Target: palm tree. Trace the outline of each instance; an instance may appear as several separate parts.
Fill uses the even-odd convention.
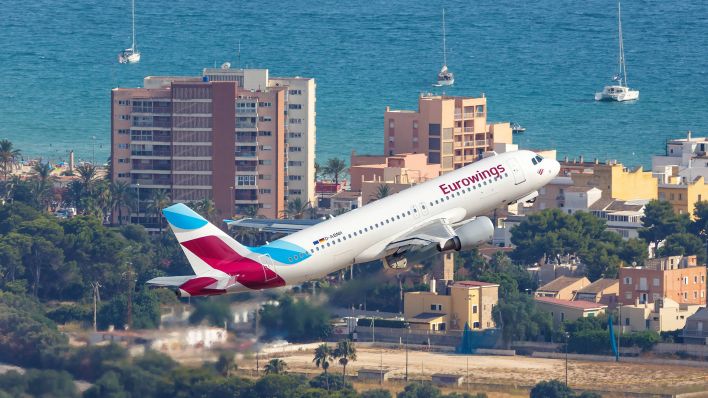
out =
[[[339,176],[346,170],[347,166],[345,161],[336,157],[328,159],[327,164],[325,167],[324,172],[326,174],[333,177],[335,184],[339,184]]]
[[[287,208],[283,212],[286,218],[301,219],[309,207],[311,202],[303,203],[299,197],[293,200],[288,202]]]
[[[215,206],[213,201],[207,198],[205,198],[200,201],[194,203],[194,210],[201,214],[205,218],[210,222],[215,223],[216,216],[217,214],[217,210]]]
[[[167,191],[163,189],[156,189],[151,191],[150,202],[148,205],[147,212],[152,212],[157,219],[160,235],[163,231],[163,219],[161,210],[166,207],[170,204],[170,199],[169,195]]]
[[[316,366],[322,368],[326,375],[330,363],[329,362],[332,358],[333,352],[331,348],[325,343],[324,343],[315,348],[313,362],[315,362]]]
[[[53,182],[57,179],[51,173],[53,169],[48,163],[43,163],[41,160],[32,166],[32,171],[34,182],[32,185],[32,191],[36,201],[43,210],[48,210],[52,197]]]
[[[111,206],[113,210],[117,212],[118,216],[119,225],[122,225],[123,221],[122,212],[123,208],[128,208],[129,212],[134,207],[135,203],[134,192],[129,183],[125,181],[118,181],[110,184],[111,198],[112,199]]]
[[[284,373],[287,368],[287,364],[282,359],[276,358],[270,360],[264,367],[265,374],[280,374]]]
[[[96,200],[98,208],[101,210],[103,222],[106,222],[106,217],[110,212],[113,206],[112,192],[110,188],[110,184],[108,180],[99,180],[94,183],[94,196]]]
[[[0,164],[2,171],[4,181],[7,181],[8,176],[16,164],[18,159],[21,155],[21,150],[13,148],[13,143],[6,139],[2,139],[4,140],[0,140]]]
[[[347,377],[346,376],[346,367],[349,361],[355,361],[357,358],[356,353],[356,349],[353,342],[349,340],[343,340],[338,342],[337,346],[334,351],[333,358],[339,358],[339,362],[343,367],[343,378]]]
[[[97,175],[97,167],[89,163],[85,163],[76,167],[76,171],[79,176],[79,181],[80,181],[84,191],[84,194],[89,194],[93,192],[93,188]]]
[[[380,184],[377,188],[376,192],[374,196],[374,200],[378,200],[386,197],[390,195],[390,186],[386,184]]]
[[[323,171],[323,169],[319,163],[315,161],[314,165],[315,171],[314,176],[315,180],[313,181],[317,182]]]

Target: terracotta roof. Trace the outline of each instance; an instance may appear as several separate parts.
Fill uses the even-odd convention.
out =
[[[618,279],[601,278],[587,286],[578,290],[577,293],[585,293],[596,294],[616,284],[620,284]]]
[[[453,286],[462,287],[474,287],[493,286],[500,286],[497,284],[487,282],[473,281],[458,281],[453,284]]]
[[[561,290],[566,288],[579,281],[584,278],[577,278],[564,276],[560,276],[552,281],[538,288],[536,292],[558,292]]]
[[[572,308],[586,310],[598,309],[607,308],[606,305],[599,304],[586,301],[569,301],[548,297],[535,297],[534,299],[539,302],[557,305]]]

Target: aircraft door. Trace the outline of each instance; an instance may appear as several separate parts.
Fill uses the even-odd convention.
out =
[[[272,259],[269,254],[265,254],[257,257],[257,261],[262,265],[264,274],[264,282],[269,282],[277,278],[276,269],[274,263]]]
[[[526,181],[525,175],[524,172],[520,166],[518,160],[513,158],[512,158],[510,159],[509,160],[509,164],[511,168],[511,171],[513,175],[515,184],[516,185],[520,184]]]

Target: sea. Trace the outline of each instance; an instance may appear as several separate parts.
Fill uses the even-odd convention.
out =
[[[416,109],[418,96],[425,93],[487,97],[490,121],[515,121],[528,129],[514,139],[523,148],[557,149],[559,158],[616,159],[628,165],[649,165],[653,154],[663,153],[666,139],[682,137],[691,129],[695,135],[708,135],[708,1],[625,0],[621,5],[629,86],[640,90],[640,100],[629,103],[598,103],[592,98],[618,70],[617,3],[613,0],[514,0],[432,1],[378,0],[356,1],[320,0],[273,1],[209,0],[136,1],[137,42],[143,58],[139,64],[123,65],[117,62],[117,53],[131,44],[131,1],[37,0],[26,2],[0,0],[0,139],[7,138],[26,156],[56,161],[66,159],[69,150],[75,150],[78,159],[105,163],[110,151],[110,92],[113,87],[139,87],[148,75],[199,75],[203,67],[217,66],[228,60],[235,67],[269,68],[271,75],[315,77],[317,85],[317,159],[322,162],[331,157],[349,158],[350,152],[380,154],[383,150],[383,114],[387,105],[395,109]],[[451,89],[432,86],[442,62],[442,9],[446,10],[448,64],[457,81]]]

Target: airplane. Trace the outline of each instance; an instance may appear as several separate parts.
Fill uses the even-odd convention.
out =
[[[555,159],[545,159],[531,151],[521,150],[491,156],[351,211],[307,227],[263,246],[249,247],[238,242],[185,205],[178,202],[162,210],[196,275],[157,277],[146,282],[150,286],[171,288],[180,297],[216,295],[273,288],[303,283],[359,263],[382,259],[385,266],[392,268],[405,268],[407,264],[441,252],[467,250],[492,238],[494,227],[489,217],[480,216],[501,205],[533,201],[538,195],[538,190],[557,176],[561,166]]]

